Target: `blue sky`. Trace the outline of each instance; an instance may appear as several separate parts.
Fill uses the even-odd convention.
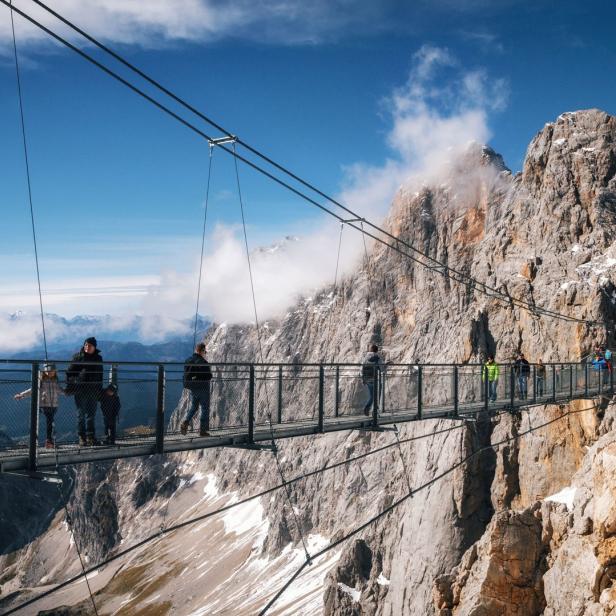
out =
[[[266,0],[262,2],[189,0],[118,4],[109,0],[64,0],[49,3],[119,51],[233,132],[336,196],[378,195],[375,201],[389,202],[405,165],[416,170],[443,142],[429,140],[434,117],[449,131],[448,119],[464,120],[469,109],[480,114],[477,129],[515,172],[521,168],[526,145],[540,128],[564,111],[594,106],[616,113],[616,81],[611,77],[616,60],[613,30],[616,10],[610,2],[489,2],[481,0],[396,2]],[[51,44],[16,16],[43,286],[49,294],[48,310],[65,314],[170,311],[190,314],[205,188],[207,144],[72,53]],[[0,149],[2,226],[0,311],[33,310],[34,271],[14,71],[10,48],[8,8],[0,5]],[[268,244],[287,234],[308,235],[323,225],[322,214],[247,170],[240,168],[252,246]],[[207,251],[237,254],[238,201],[229,157],[215,152]],[[437,54],[419,94],[416,89],[428,49]],[[40,17],[31,0],[16,0],[15,5]],[[333,277],[333,270],[323,278],[306,276],[307,286]],[[384,208],[356,205],[378,218]],[[424,105],[421,122],[408,106]],[[213,284],[206,289],[211,296],[226,292]],[[211,311],[224,318],[225,302]],[[429,141],[420,146],[413,142],[418,134]],[[386,179],[388,167],[394,167],[398,176]],[[210,270],[223,268],[213,259]],[[157,304],[165,295],[175,299]]]

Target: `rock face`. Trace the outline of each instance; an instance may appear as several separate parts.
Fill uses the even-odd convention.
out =
[[[299,529],[310,545],[335,540],[398,500],[471,455],[468,462],[415,494],[332,553],[330,560],[314,563],[279,602],[277,613],[354,614],[387,616],[436,614],[609,614],[613,607],[615,496],[613,490],[612,406],[583,400],[566,407],[549,406],[487,422],[463,424],[443,420],[402,425],[399,438],[427,436],[302,481],[261,500],[253,530],[232,533],[215,521],[201,530],[219,550],[176,549],[189,535],[178,532],[133,557],[128,568],[110,583],[104,571],[95,578],[100,602],[111,611],[124,600],[123,614],[137,614],[154,606],[158,613],[256,613],[303,560]],[[476,144],[446,172],[439,186],[402,187],[384,224],[403,242],[499,291],[575,318],[612,322],[616,313],[616,119],[598,110],[564,114],[543,128],[530,144],[522,173],[512,176],[497,153]],[[578,361],[599,343],[615,344],[603,327],[541,317],[427,268],[377,243],[370,248],[370,258],[336,286],[299,301],[282,319],[264,324],[262,346],[264,362],[360,361],[370,342],[379,344],[390,362],[479,362],[488,351],[505,363],[520,349],[532,361]],[[271,454],[223,450],[174,456],[162,464],[158,458],[76,470],[76,487],[70,502],[87,555],[94,561],[167,525],[212,506],[223,494],[248,495],[279,482]],[[341,433],[279,442],[283,472],[288,478],[396,441],[391,433]],[[259,341],[253,326],[221,326],[211,328],[206,341],[211,361],[250,361],[259,356]],[[26,574],[33,561],[22,551],[10,554],[18,573],[2,593],[61,579],[60,569],[47,567],[45,581]],[[36,542],[41,551],[59,541],[60,515]],[[571,485],[576,489],[573,510],[545,499]],[[213,422],[227,421],[235,411],[231,405],[219,404]],[[209,483],[202,488],[205,475],[215,477],[220,495],[214,497]],[[348,386],[343,395],[355,400],[364,393]],[[313,403],[306,392],[295,401],[299,408]],[[195,583],[201,566],[211,584]],[[137,594],[122,577],[139,579]],[[239,548],[236,537],[250,536],[251,543]],[[64,604],[84,599],[83,595],[63,596]],[[224,552],[227,565],[212,566]],[[439,396],[438,379],[430,395]]]

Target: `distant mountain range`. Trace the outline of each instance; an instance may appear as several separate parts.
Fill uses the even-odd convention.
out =
[[[50,356],[58,360],[70,358],[81,346],[86,337],[95,336],[105,360],[118,361],[175,361],[182,360],[192,352],[194,320],[190,319],[181,319],[171,322],[158,323],[156,317],[145,317],[137,315],[125,318],[108,315],[81,315],[68,319],[59,315],[51,313],[45,315],[48,334],[48,351]],[[41,358],[44,352],[43,345],[39,343],[17,352],[3,353],[8,357],[18,359]],[[20,312],[9,315],[9,323],[33,321],[33,326],[40,326],[34,319],[34,315]],[[211,323],[200,316],[197,326],[197,336],[201,338]],[[156,341],[148,345],[147,340],[152,339]]]

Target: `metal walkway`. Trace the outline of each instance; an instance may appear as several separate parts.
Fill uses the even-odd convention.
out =
[[[201,437],[196,432],[180,435],[179,424],[190,395],[182,386],[183,363],[158,364],[118,363],[104,364],[105,383],[113,382],[118,385],[122,406],[115,445],[82,447],[78,445],[75,422],[77,414],[72,396],[62,397],[56,417],[57,449],[45,449],[38,443],[45,419],[37,412],[36,396],[18,402],[12,397],[38,381],[41,362],[0,360],[0,471],[5,472],[27,472],[51,470],[56,466],[218,447],[268,448],[273,436],[277,439],[355,429],[382,430],[398,423],[431,419],[473,420],[502,411],[538,404],[560,403],[614,393],[612,372],[599,372],[588,364],[570,363],[549,364],[543,379],[534,365],[527,380],[527,399],[519,400],[520,382],[512,365],[501,365],[496,402],[488,401],[488,390],[480,365],[387,365],[377,377],[378,408],[373,404],[368,416],[363,412],[369,393],[361,377],[361,366],[352,364],[212,364],[212,370],[209,436]],[[61,384],[67,362],[55,362],[58,366]],[[101,411],[97,409],[97,430],[102,427]]]

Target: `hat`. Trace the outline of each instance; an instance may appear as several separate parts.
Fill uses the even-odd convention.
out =
[[[43,365],[43,371],[45,372],[56,371],[56,364],[51,362],[48,362]]]
[[[109,383],[106,388],[107,390],[111,390],[115,392],[116,392],[118,388],[116,387],[118,386],[113,383]]]
[[[84,345],[86,344],[90,344],[94,346],[96,349],[97,345],[97,341],[95,337],[89,337],[84,340]]]

